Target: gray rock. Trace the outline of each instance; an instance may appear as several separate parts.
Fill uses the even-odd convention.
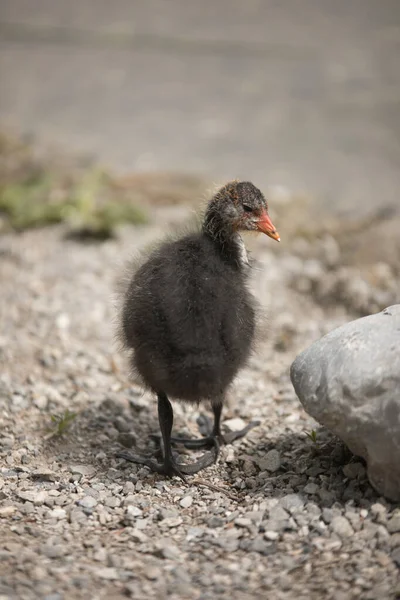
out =
[[[273,520],[285,520],[289,518],[289,515],[287,511],[281,506],[277,505],[277,506],[272,507],[269,512],[269,518]]]
[[[101,547],[93,554],[93,559],[98,562],[104,562],[106,561],[108,557],[107,552],[105,548]]]
[[[161,507],[159,516],[160,520],[171,518],[179,517],[180,513],[177,509],[173,508],[168,509],[166,508],[162,508]]]
[[[120,501],[117,497],[110,495],[103,500],[104,505],[110,508],[115,508],[119,506],[120,505]]]
[[[386,521],[387,519],[387,510],[385,506],[380,503],[375,503],[371,505],[370,509],[371,515],[375,518],[380,522],[382,522],[382,520]]]
[[[93,497],[89,495],[87,495],[79,501],[79,505],[83,508],[89,509],[93,509],[97,504],[97,500]]]
[[[279,538],[279,534],[277,531],[267,530],[264,534],[265,539],[269,540],[270,541],[274,541]]]
[[[7,505],[7,506],[0,507],[0,518],[6,518],[10,517],[17,511],[17,507],[11,505]]]
[[[137,499],[135,495],[133,494],[129,494],[124,498],[123,503],[123,505],[126,506],[133,505],[131,504],[136,505]]]
[[[397,565],[395,566],[400,567],[400,547],[398,547],[394,549],[391,555],[393,562]]]
[[[212,528],[216,528],[223,527],[224,523],[224,521],[221,517],[215,516],[213,516],[209,518],[207,522],[208,527]]]
[[[235,552],[238,550],[239,546],[239,539],[234,537],[228,536],[222,536],[218,538],[217,537],[216,543],[227,552]]]
[[[253,512],[246,513],[245,516],[246,518],[250,519],[251,522],[256,524],[260,524],[262,521],[264,517],[264,511],[251,511]]]
[[[193,500],[192,496],[187,495],[189,496],[184,496],[180,501],[180,506],[183,508],[188,508],[192,505],[193,501]]]
[[[126,517],[130,520],[134,520],[138,518],[142,517],[143,512],[139,507],[132,505],[128,505],[126,513]]]
[[[268,451],[265,456],[257,461],[259,467],[262,471],[266,470],[270,472],[275,472],[280,469],[281,463],[281,459],[278,450],[274,449]]]
[[[45,410],[47,407],[48,403],[48,399],[46,396],[42,395],[35,397],[33,401],[35,406],[40,410]]]
[[[400,550],[400,532],[398,533],[392,534],[390,537],[389,544],[391,549],[399,548]]]
[[[148,540],[148,536],[142,531],[140,529],[134,528],[130,531],[130,536],[132,540],[136,543],[144,543]]]
[[[176,560],[181,555],[179,548],[168,538],[163,538],[157,542],[156,546],[155,555],[165,559]]]
[[[41,506],[47,498],[47,493],[44,489],[39,491],[18,491],[17,494],[20,499],[27,502],[32,502],[36,506]]]
[[[251,519],[244,517],[239,517],[234,520],[235,525],[241,528],[249,528],[252,526],[252,522]]]
[[[350,463],[344,466],[343,468],[343,472],[345,476],[351,479],[362,479],[365,475],[365,468],[360,462],[356,462],[354,463]]]
[[[95,467],[94,467],[90,465],[74,465],[70,467],[70,470],[73,475],[77,474],[78,475],[89,477],[94,475],[96,471]]]
[[[399,433],[400,420],[400,305],[394,305],[377,314],[355,320],[333,331],[312,345],[298,356],[291,367],[291,379],[297,394],[307,412],[342,439],[354,454],[361,456],[367,461],[369,480],[378,492],[395,501],[400,500],[400,439]]]
[[[267,532],[280,532],[285,530],[288,529],[289,525],[289,520],[279,520],[269,519],[267,520],[262,522],[263,529]]]
[[[187,532],[186,539],[187,541],[191,541],[196,539],[202,537],[205,531],[204,528],[198,527],[190,527]]]
[[[330,524],[333,518],[334,518],[334,514],[332,510],[329,508],[324,508],[322,512],[322,517],[325,523]]]
[[[319,487],[316,483],[312,482],[309,482],[304,488],[304,492],[308,494],[316,494],[319,488]]]
[[[78,508],[74,508],[70,511],[69,516],[69,521],[72,523],[82,523],[80,524],[86,523],[87,518],[84,512]]]
[[[129,432],[131,428],[131,424],[122,416],[117,416],[114,421],[114,425],[117,430],[122,433],[127,433]]]
[[[113,567],[107,567],[105,568],[98,569],[95,571],[95,575],[102,579],[113,581],[111,580],[116,580],[119,578],[117,569]]]
[[[159,579],[162,575],[162,570],[159,568],[155,566],[150,566],[146,568],[145,573],[146,578],[152,581]]]
[[[327,506],[331,506],[334,503],[335,499],[335,494],[333,491],[322,488],[320,488],[317,492],[317,494],[321,500],[322,503]]]
[[[400,513],[399,513],[397,514],[396,514],[388,521],[387,526],[388,531],[392,534],[399,532],[400,532]]]
[[[270,541],[265,540],[259,536],[254,539],[251,543],[249,549],[250,551],[259,553],[266,556],[276,553],[276,546]]]
[[[38,469],[31,473],[30,476],[33,480],[40,481],[53,482],[57,480],[57,474],[52,471],[49,469],[45,469],[41,468],[43,469]]]
[[[127,448],[131,448],[135,446],[137,442],[136,435],[131,432],[120,432],[117,438],[118,443]]]
[[[145,519],[141,518],[143,519],[138,519],[135,521],[135,525],[136,529],[141,530],[145,529],[148,527],[149,523],[149,519]]]
[[[163,528],[169,528],[171,529],[177,527],[183,523],[183,521],[182,517],[173,517],[165,519],[161,522]]]
[[[59,520],[66,518],[67,513],[65,512],[67,511],[61,508],[56,508],[52,510],[51,510],[49,514],[50,517]]]
[[[49,544],[42,547],[42,552],[47,558],[54,559],[59,558],[63,556],[67,553],[67,548],[63,545],[59,544],[51,545]]]
[[[354,532],[349,522],[345,517],[341,516],[337,516],[332,519],[330,525],[332,530],[339,536],[344,538],[351,537]]]
[[[305,502],[303,498],[298,494],[288,494],[280,499],[279,504],[286,510],[290,512],[301,510],[303,507]]]

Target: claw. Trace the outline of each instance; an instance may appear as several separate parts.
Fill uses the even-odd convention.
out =
[[[222,440],[224,444],[229,444],[236,440],[241,438],[245,436],[250,430],[259,425],[260,425],[260,421],[251,421],[247,426],[242,429],[237,431],[233,431],[226,434],[222,435]]]

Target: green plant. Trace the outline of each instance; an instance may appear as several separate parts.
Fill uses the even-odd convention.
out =
[[[20,142],[6,139],[0,132],[0,232],[11,229],[17,231],[59,223],[65,223],[71,236],[84,238],[105,239],[114,235],[116,227],[122,224],[143,224],[147,222],[146,213],[138,206],[144,202],[122,188],[115,177],[101,169],[93,166],[61,165],[49,159],[40,159],[36,156],[33,148]]]
[[[49,430],[49,437],[56,436],[60,436],[64,434],[69,428],[72,423],[75,419],[78,413],[70,412],[68,408],[60,415],[54,415],[56,414],[51,415],[52,426]]]
[[[305,431],[305,433],[310,440],[315,444],[317,444],[317,433],[314,429],[310,431],[311,432]]]

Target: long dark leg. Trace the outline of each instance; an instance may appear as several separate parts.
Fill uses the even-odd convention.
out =
[[[163,445],[164,465],[165,468],[169,468],[173,462],[171,443],[171,436],[173,424],[173,411],[172,406],[166,394],[162,393],[158,395],[158,414],[159,424],[162,436]]]
[[[165,393],[158,393],[158,410],[159,422],[163,444],[163,463],[159,463],[148,457],[135,455],[128,452],[119,452],[118,456],[132,462],[145,465],[155,472],[166,475],[171,477],[176,475],[185,480],[184,475],[189,475],[194,474],[214,463],[218,457],[219,447],[218,442],[215,440],[213,451],[205,453],[197,462],[190,464],[177,464],[173,456],[171,444],[171,435],[173,423],[173,411],[172,406]]]
[[[214,422],[212,428],[210,421],[207,417],[202,416],[203,425],[208,429],[207,434],[205,437],[197,439],[192,439],[176,437],[171,438],[171,442],[183,444],[187,449],[197,449],[213,445],[217,439],[219,444],[229,444],[238,439],[243,437],[252,429],[260,424],[260,421],[252,421],[247,426],[240,430],[222,434],[221,429],[222,402],[217,402],[212,404],[212,407],[214,415]]]
[[[212,404],[212,407],[214,415],[214,422],[212,431],[212,435],[213,437],[222,438],[221,427],[220,429],[221,423],[222,406],[222,402]]]

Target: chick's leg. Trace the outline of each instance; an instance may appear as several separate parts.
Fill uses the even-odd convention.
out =
[[[156,472],[171,477],[175,475],[185,480],[185,475],[189,475],[194,474],[214,463],[218,456],[219,448],[218,443],[214,443],[214,447],[212,451],[206,453],[196,462],[189,464],[181,464],[176,462],[172,452],[171,439],[171,435],[173,423],[173,410],[170,401],[165,393],[158,393],[158,409],[159,423],[162,436],[163,446],[163,462],[160,463],[148,457],[132,454],[128,452],[120,452],[118,456],[135,463],[144,465]]]
[[[217,439],[219,444],[229,444],[243,437],[252,429],[261,423],[258,421],[253,421],[240,430],[234,431],[224,434],[221,431],[221,418],[223,403],[219,401],[212,403],[212,407],[214,415],[214,422],[212,426],[209,418],[203,415],[199,418],[198,423],[201,419],[201,427],[206,430],[206,436],[202,438],[191,439],[180,437],[172,437],[170,442],[177,444],[182,444],[189,449],[197,449],[213,445]]]

